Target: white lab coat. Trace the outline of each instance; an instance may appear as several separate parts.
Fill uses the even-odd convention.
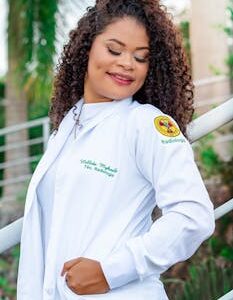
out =
[[[41,228],[41,212],[35,190],[43,176],[59,154],[74,125],[72,108],[62,121],[56,135],[51,135],[48,146],[31,179],[27,193],[21,243],[21,250],[18,273],[17,292],[17,300],[56,300],[60,299],[71,300],[80,299],[119,300],[163,300],[168,299],[159,278],[160,274],[177,262],[189,258],[206,238],[212,234],[214,229],[214,218],[213,207],[194,161],[191,146],[181,133],[173,137],[165,134],[154,122],[156,117],[166,115],[150,104],[142,105],[130,98],[114,101],[113,105],[99,113],[81,129],[75,142],[77,146],[76,152],[70,154],[69,160],[58,162],[54,192],[54,206],[51,227],[51,235],[48,245],[46,262],[44,261]],[[82,256],[100,261],[103,271],[111,289],[107,294],[79,295],[72,292],[60,275],[64,262]],[[162,210],[163,216],[153,223],[151,219],[152,210],[157,204]],[[82,99],[78,103],[79,110]]]

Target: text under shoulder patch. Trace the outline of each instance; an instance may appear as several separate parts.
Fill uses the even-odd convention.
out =
[[[156,130],[157,130],[163,135],[169,137],[175,137],[179,135],[180,134],[180,130],[176,124],[170,118],[166,116],[159,116],[154,119],[154,123]]]

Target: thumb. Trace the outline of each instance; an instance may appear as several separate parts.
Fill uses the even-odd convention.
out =
[[[66,262],[65,262],[62,270],[61,275],[62,276],[71,268],[75,265],[83,260],[83,258],[82,257],[78,257],[80,258],[73,259]]]

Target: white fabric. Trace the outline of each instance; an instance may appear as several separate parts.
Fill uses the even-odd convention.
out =
[[[69,159],[69,149],[71,152],[73,147],[77,147],[74,141],[74,127],[67,140],[57,158],[45,174],[42,179],[38,185],[37,190],[38,201],[40,205],[42,222],[41,221],[42,230],[44,257],[46,257],[51,224],[52,220],[52,214],[54,198],[54,189],[56,181],[56,174],[57,166],[60,160],[65,159],[63,160]],[[79,119],[82,126],[86,124],[100,112],[104,109],[112,105],[112,102],[103,102],[101,103],[84,103],[82,107],[81,113]],[[82,104],[84,99],[81,99]],[[77,131],[78,134],[78,128]]]
[[[160,274],[175,263],[189,258],[204,240],[212,234],[214,229],[214,218],[213,207],[194,161],[192,148],[182,134],[173,138],[162,135],[154,126],[154,118],[160,115],[165,115],[161,111],[149,104],[143,105],[129,98],[111,103],[107,108],[95,115],[81,130],[69,151],[57,165],[54,190],[54,204],[46,259],[44,262],[41,226],[41,211],[36,193],[36,188],[46,172],[61,152],[74,125],[72,110],[65,116],[56,135],[51,137],[46,152],[37,167],[30,182],[26,199],[18,277],[17,294],[18,300],[98,299],[103,300],[163,300],[168,299],[159,278]],[[79,295],[74,293],[69,289],[60,273],[64,263],[68,260],[82,256],[100,261],[102,268],[111,290],[106,294]],[[151,213],[156,204],[162,209],[163,216],[152,224]]]

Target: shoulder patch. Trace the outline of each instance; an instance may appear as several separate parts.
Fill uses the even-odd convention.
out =
[[[154,125],[157,131],[159,131],[162,135],[170,137],[175,137],[179,135],[180,134],[180,130],[176,124],[172,120],[172,119],[167,116],[159,116],[155,118],[154,119]]]

